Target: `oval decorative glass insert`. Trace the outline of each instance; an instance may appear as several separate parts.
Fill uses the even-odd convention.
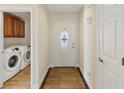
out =
[[[64,31],[61,32],[60,38],[61,42],[60,40],[61,44],[61,48],[63,49],[67,47],[69,36],[68,37],[68,33],[69,32],[65,31],[65,28]]]

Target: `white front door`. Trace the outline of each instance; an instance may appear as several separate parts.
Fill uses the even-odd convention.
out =
[[[98,83],[99,88],[108,88],[106,89],[113,88],[124,88],[124,62],[122,62],[124,55],[124,14],[123,9],[124,11],[124,5],[101,5],[100,14],[100,30],[99,28],[100,34],[100,42],[99,47],[100,45],[99,58],[99,66],[100,66],[98,70],[99,70],[98,77],[99,83]]]
[[[54,51],[55,49],[54,53],[55,51],[54,66],[57,67],[68,67],[75,66],[75,37],[76,25],[73,23],[56,23],[55,25],[54,40]]]

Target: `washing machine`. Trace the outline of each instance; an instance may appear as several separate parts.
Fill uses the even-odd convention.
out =
[[[21,66],[21,70],[22,70],[27,67],[30,63],[31,56],[31,52],[30,45],[18,45],[14,46],[11,46],[15,48],[16,47],[18,47],[21,53],[21,59],[22,63]]]
[[[22,70],[27,67],[30,63],[31,57],[31,50],[29,45],[24,45],[22,46],[18,46],[19,50],[20,48],[21,53],[22,63],[21,68]]]
[[[2,54],[3,58],[4,73],[4,77],[3,80],[4,82],[16,75],[21,69],[21,55],[19,49],[20,48],[15,48],[17,47],[13,48],[8,48],[4,50]]]

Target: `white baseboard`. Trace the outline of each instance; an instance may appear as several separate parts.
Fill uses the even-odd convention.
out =
[[[79,64],[79,68],[83,76],[83,69],[82,66],[81,68]]]
[[[79,64],[75,64],[75,67],[80,67],[80,65]]]
[[[90,89],[94,89],[93,88],[90,83],[87,77],[84,75],[84,78],[87,83],[87,84]]]
[[[94,89],[93,88],[90,83],[87,77],[84,75],[83,70],[79,65],[79,68],[87,84],[90,89]]]
[[[62,67],[60,66],[55,66],[52,64],[51,64],[48,66],[52,68],[57,67]],[[74,64],[76,65],[72,67],[79,67],[79,64]],[[66,67],[65,65],[64,67]],[[68,67],[68,66],[67,65],[67,67]]]
[[[39,85],[35,83],[36,84],[32,84],[34,85],[30,88],[33,89],[39,89]]]
[[[53,64],[49,64],[49,67],[53,68],[55,66]]]
[[[44,73],[43,78],[42,76],[38,85],[38,90],[40,88],[42,84],[47,73],[49,69],[49,66],[48,66]]]
[[[38,80],[40,81],[34,84],[33,85],[32,89],[39,89],[41,86],[46,75],[49,69],[49,66],[48,66],[45,71],[40,80]]]

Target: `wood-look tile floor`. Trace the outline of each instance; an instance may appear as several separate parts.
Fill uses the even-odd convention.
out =
[[[30,66],[27,67],[23,70],[18,73],[16,74],[18,75],[16,75],[4,83],[3,89],[29,89],[30,87]]]
[[[50,71],[46,80],[43,88],[46,89],[84,89],[86,88],[83,81],[77,68],[52,68]]]

